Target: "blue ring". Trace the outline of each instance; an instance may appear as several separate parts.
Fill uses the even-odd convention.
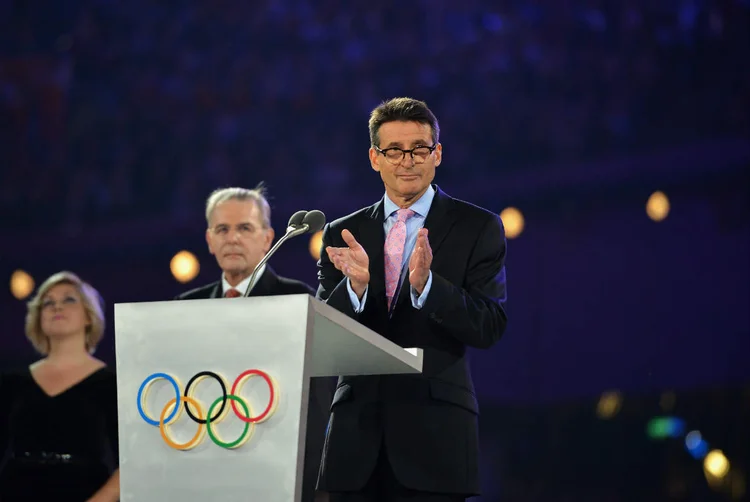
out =
[[[180,408],[180,402],[181,396],[178,384],[172,376],[164,373],[153,373],[142,382],[137,395],[137,408],[139,413],[143,420],[150,424],[158,427],[161,423],[159,421],[149,418],[145,413],[142,407],[141,402],[143,392],[147,384],[151,381],[159,378],[163,378],[171,383],[175,391],[176,397],[176,402],[172,412],[164,421],[166,423],[170,422],[177,413]]]

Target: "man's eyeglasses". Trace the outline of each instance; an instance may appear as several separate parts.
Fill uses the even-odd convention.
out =
[[[376,146],[373,147],[378,153],[383,154],[387,161],[392,164],[397,165],[401,163],[407,154],[411,155],[412,159],[415,164],[420,164],[425,162],[429,156],[435,149],[436,145],[431,146],[418,146],[409,150],[404,150],[397,147],[393,147],[382,149]]]

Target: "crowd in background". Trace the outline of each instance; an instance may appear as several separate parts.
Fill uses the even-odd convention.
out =
[[[230,184],[254,185],[258,180],[283,180],[286,191],[318,190],[324,196],[342,196],[367,168],[367,112],[383,98],[407,94],[427,100],[442,121],[447,159],[439,176],[457,183],[480,183],[509,171],[562,161],[574,161],[687,143],[697,139],[740,133],[750,128],[750,73],[742,60],[750,60],[748,1],[649,0],[540,2],[507,0],[499,1],[342,2],[337,0],[170,2],[95,0],[35,3],[5,0],[0,2],[0,118],[11,126],[0,133],[0,212],[14,211],[19,229],[44,214],[46,224],[110,222],[180,211],[201,204],[210,188]]]
[[[211,189],[226,184],[252,186],[265,179],[293,194],[316,190],[324,197],[353,197],[361,207],[360,187],[377,185],[366,162],[368,112],[382,99],[402,94],[425,99],[435,110],[443,130],[446,158],[437,176],[455,185],[499,182],[509,172],[690,144],[701,139],[750,133],[750,0],[470,0],[452,1],[230,0],[65,0],[0,0],[0,227],[6,236],[66,226],[112,225],[200,208]],[[619,422],[597,420],[590,402],[539,411],[483,408],[483,423],[506,434],[487,439],[489,475],[498,474],[505,483],[495,490],[525,500],[586,500],[564,491],[596,479],[589,500],[623,500],[602,486],[614,481],[648,487],[655,500],[709,500],[700,462],[689,456],[680,440],[659,444],[642,439],[648,413],[659,413],[655,404],[629,416],[627,435]],[[707,413],[692,421],[745,472],[747,468],[747,393],[694,400]],[[99,268],[109,304],[134,298],[130,291],[158,291],[155,267],[139,276],[110,257]],[[706,282],[705,258],[698,269],[686,261],[690,281]],[[164,264],[166,278],[159,294],[174,287]],[[7,330],[7,340],[21,339],[20,331]],[[649,459],[648,472],[632,459]],[[20,326],[22,315],[5,317]],[[676,414],[686,413],[679,399]],[[641,471],[654,474],[643,482]],[[47,259],[33,265],[46,268]]]

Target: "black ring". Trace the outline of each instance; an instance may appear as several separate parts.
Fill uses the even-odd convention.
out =
[[[209,371],[202,371],[193,376],[187,384],[185,388],[185,397],[188,396],[190,387],[196,380],[202,376],[208,376],[213,378],[219,382],[222,390],[223,397],[221,405],[216,415],[210,419],[212,423],[221,416],[225,408],[227,401],[227,390],[223,380],[216,373]],[[206,419],[201,419],[193,415],[188,406],[187,400],[184,404],[188,416],[195,422],[202,424],[206,424]]]

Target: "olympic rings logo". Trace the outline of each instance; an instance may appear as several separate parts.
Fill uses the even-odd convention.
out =
[[[250,369],[242,372],[235,380],[228,395],[227,390],[227,382],[222,375],[209,371],[202,371],[194,375],[187,383],[184,394],[181,393],[179,381],[172,375],[165,373],[153,373],[146,378],[139,387],[137,398],[137,409],[144,421],[159,428],[162,439],[171,448],[179,450],[190,450],[202,442],[207,434],[216,445],[229,449],[238,448],[248,441],[252,435],[256,424],[264,422],[274,414],[278,403],[279,393],[277,384],[266,372],[256,369]],[[270,390],[270,396],[267,406],[259,415],[253,416],[249,403],[239,395],[241,388],[250,377],[259,377],[264,379]],[[157,380],[165,380],[171,384],[176,395],[166,403],[157,420],[147,411],[146,400],[152,386]],[[220,438],[214,426],[225,418],[228,413],[227,400],[231,401],[231,407],[234,413],[245,425],[243,431],[237,439],[227,442]],[[217,381],[221,387],[222,393],[208,408],[204,415],[202,404],[193,396],[197,385],[208,377]],[[191,420],[198,424],[198,430],[191,439],[183,443],[176,442],[170,431],[170,425],[177,421],[184,410]],[[242,409],[242,413],[238,408],[238,404]]]

